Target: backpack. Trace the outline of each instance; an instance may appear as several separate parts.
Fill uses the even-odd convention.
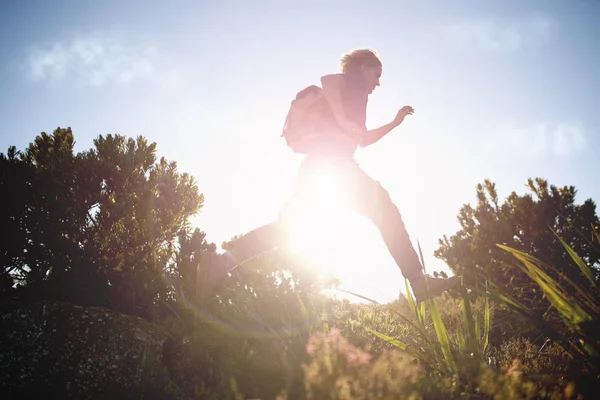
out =
[[[283,128],[281,136],[285,139],[287,146],[296,153],[305,154],[309,154],[318,146],[321,139],[329,132],[333,129],[339,129],[336,124],[332,114],[328,103],[323,94],[322,88],[315,85],[311,85],[299,92],[291,103]]]

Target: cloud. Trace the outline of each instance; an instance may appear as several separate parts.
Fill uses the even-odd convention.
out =
[[[586,147],[587,142],[584,130],[578,124],[565,122],[552,127],[542,123],[525,128],[505,128],[497,130],[486,142],[485,146],[489,151],[506,150],[516,153],[533,156],[546,155],[552,154],[560,156],[567,156],[582,152]]]
[[[554,130],[553,135],[552,150],[558,154],[568,154],[581,151],[585,148],[586,142],[585,137],[582,131],[578,126],[570,124],[561,124]]]
[[[75,80],[89,86],[98,86],[113,83],[125,84],[134,81],[151,77],[155,74],[157,68],[158,52],[154,47],[137,45],[106,35],[90,35],[52,43],[32,48],[26,53],[25,70],[29,78],[36,82],[49,81]]]
[[[556,21],[550,17],[541,15],[532,15],[524,18],[508,20],[502,20],[487,18],[476,19],[448,25],[442,28],[442,33],[445,38],[458,47],[468,51],[482,51],[497,54],[504,54],[522,50],[528,48],[535,48],[548,42],[557,26]]]

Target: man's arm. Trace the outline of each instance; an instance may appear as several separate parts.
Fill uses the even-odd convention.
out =
[[[406,116],[414,114],[414,109],[410,106],[403,106],[398,112],[396,116],[393,121],[380,127],[366,132],[359,142],[359,146],[363,148],[373,144],[377,142],[395,128],[401,124]]]
[[[375,143],[385,136],[395,128],[401,124],[394,121],[389,123],[382,126],[378,128],[367,131],[362,138],[359,143],[360,147],[364,148]]]

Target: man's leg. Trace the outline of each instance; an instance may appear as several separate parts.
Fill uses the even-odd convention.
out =
[[[197,286],[199,295],[201,299],[206,298],[211,295],[218,284],[227,274],[230,271],[247,260],[274,249],[287,240],[287,232],[284,230],[279,220],[255,229],[235,239],[228,243],[227,250],[224,254],[205,252],[200,252],[197,274]]]
[[[358,166],[354,160],[344,161],[343,173],[345,177],[344,185],[349,191],[348,195],[351,204],[361,213],[366,216],[377,226],[388,249],[405,278],[409,280],[417,301],[421,301],[429,297],[436,296],[455,285],[458,281],[457,277],[446,279],[439,279],[425,276],[417,254],[412,244],[398,208],[392,201],[387,191]]]
[[[314,167],[313,157],[307,157],[300,166],[298,173],[296,184],[296,191],[286,202],[280,211],[277,220],[269,224],[261,226],[230,242],[228,246],[228,254],[233,258],[236,263],[240,264],[249,259],[288,243],[291,235],[291,226],[292,225],[296,207],[302,204],[306,196],[306,173]]]
[[[290,234],[290,223],[293,216],[293,210],[303,196],[302,189],[304,185],[302,177],[307,169],[307,165],[311,165],[310,159],[303,162],[298,173],[296,193],[288,200],[282,208],[276,221],[262,226],[251,231],[229,242],[225,254],[220,254],[205,252],[200,252],[197,270],[197,286],[200,299],[206,298],[212,294],[219,281],[225,277],[229,271],[254,257],[274,249],[289,242]]]

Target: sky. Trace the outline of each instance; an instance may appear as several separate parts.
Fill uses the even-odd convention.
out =
[[[573,185],[578,189],[578,202],[600,198],[597,182],[600,117],[600,45],[600,2],[595,0],[465,1],[375,1],[330,0],[180,1],[28,1],[4,0],[0,6],[0,153],[14,145],[23,150],[42,130],[49,133],[58,127],[73,127],[77,152],[91,148],[97,135],[115,133],[133,137],[141,135],[158,144],[158,155],[177,162],[180,170],[193,174],[206,203],[191,223],[206,232],[209,241],[219,243],[273,220],[286,199],[293,193],[295,176],[302,157],[291,152],[279,136],[291,101],[297,92],[326,74],[338,72],[340,55],[357,47],[375,48],[384,63],[381,84],[369,98],[367,126],[373,128],[391,121],[400,107],[410,104],[416,112],[376,145],[357,151],[356,157],[362,168],[387,189],[404,219],[411,238],[423,248],[427,272],[449,269],[432,255],[441,237],[458,231],[457,213],[463,204],[475,204],[475,186],[486,178],[495,182],[501,199],[513,191],[525,194],[527,178],[543,177],[556,186]],[[318,244],[305,249],[316,263],[335,272],[342,281],[342,287],[380,301],[394,300],[405,284],[375,227],[361,215],[347,212],[329,221],[310,219]]]

